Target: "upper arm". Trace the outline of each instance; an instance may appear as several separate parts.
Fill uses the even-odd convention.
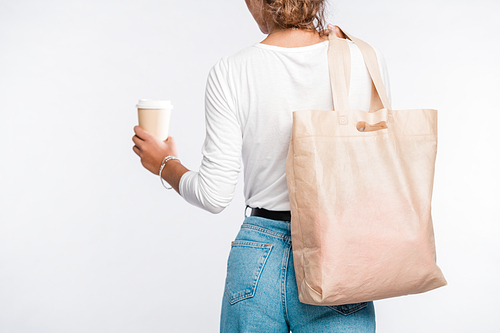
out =
[[[387,96],[392,107],[392,105],[391,93],[389,75],[385,58],[381,52],[378,49],[374,48],[377,58],[379,66],[382,79],[383,82],[388,96]]]
[[[228,70],[223,58],[211,69],[207,81],[205,100],[205,111],[206,135],[202,150],[203,158],[198,172],[185,177],[181,183],[181,193],[188,202],[213,213],[217,213],[223,210],[232,200],[241,166],[242,133],[232,103],[231,90],[228,81]]]

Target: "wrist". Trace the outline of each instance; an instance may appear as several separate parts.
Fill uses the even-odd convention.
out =
[[[160,178],[162,184],[166,189],[170,189],[174,188],[172,186],[168,187],[165,184],[163,174],[164,169],[166,169],[168,164],[172,165],[172,161],[176,162],[180,164],[181,164],[180,160],[175,156],[172,156],[170,155],[163,158],[158,174]]]

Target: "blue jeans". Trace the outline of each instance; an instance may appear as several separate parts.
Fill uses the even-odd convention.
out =
[[[290,222],[273,220],[252,216],[246,218],[231,248],[228,263],[225,290],[222,306],[220,332],[227,333],[243,332],[258,333],[290,332],[297,333],[348,332],[358,333],[375,332],[375,315],[373,302],[367,302],[336,306],[314,306],[299,302],[291,249]]]

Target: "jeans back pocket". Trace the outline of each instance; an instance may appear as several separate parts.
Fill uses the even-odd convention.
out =
[[[230,304],[234,304],[240,301],[254,296],[261,273],[273,246],[272,244],[268,244],[248,241],[237,240],[232,242],[227,267],[227,272],[225,288],[225,293]]]
[[[343,315],[348,315],[358,311],[367,307],[368,303],[366,302],[360,302],[362,303],[344,304],[345,305],[328,306],[332,309],[338,312]]]

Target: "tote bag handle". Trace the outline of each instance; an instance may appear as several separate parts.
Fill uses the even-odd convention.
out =
[[[348,86],[350,79],[350,62],[349,47],[346,40],[335,36],[335,31],[330,31],[329,36],[330,45],[328,51],[328,57],[331,85],[334,106],[339,113],[339,120],[342,125],[342,116],[345,115],[346,111],[350,110],[348,100]],[[386,90],[382,80],[375,51],[370,45],[341,30],[360,50],[362,55],[376,93],[381,102],[383,107],[389,111],[391,107],[388,99]],[[372,105],[374,104],[374,100],[372,96]]]

